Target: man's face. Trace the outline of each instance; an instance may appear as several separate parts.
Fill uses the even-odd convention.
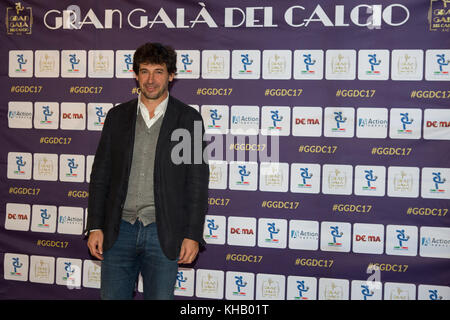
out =
[[[174,79],[174,74],[168,74],[167,67],[164,63],[163,65],[146,63],[140,63],[138,75],[135,75],[137,81],[138,81],[141,92],[144,97],[149,100],[163,100],[167,96],[168,90],[168,84]]]

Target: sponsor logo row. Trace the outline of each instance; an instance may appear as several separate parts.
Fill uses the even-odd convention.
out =
[[[369,166],[359,165],[354,167],[350,165],[322,164],[306,163],[242,162],[232,161],[228,164],[224,161],[209,161],[210,172],[209,189],[227,189],[227,185],[230,190],[253,191],[306,193],[313,194],[333,194],[340,195],[383,196],[415,198],[419,197],[419,187],[421,198],[450,199],[450,168],[423,168],[420,176],[420,168],[391,166],[387,168],[383,166]],[[47,181],[76,182],[81,183],[90,182],[90,174],[94,159],[94,155],[64,154],[36,153],[16,152],[8,152],[7,179]]]
[[[28,231],[50,233],[81,235],[85,227],[87,219],[87,209],[79,207],[75,207],[47,205],[33,204],[34,205],[15,203],[6,203],[5,230]],[[45,246],[45,243],[40,244]]]
[[[419,167],[402,167],[394,166],[386,167],[382,166],[360,165],[355,166],[349,165],[323,164],[304,163],[244,162],[231,161],[228,165],[225,161],[214,161],[209,161],[210,172],[209,189],[227,189],[227,178],[229,190],[253,191],[284,192],[318,194],[323,194],[370,196],[383,197],[381,196],[415,198],[419,197],[419,191],[421,198],[450,199],[450,168],[421,168],[421,175]]]
[[[345,279],[321,278],[298,276],[289,276],[274,274],[256,273],[202,269],[179,268],[174,289],[175,296],[195,296],[201,298],[237,300],[344,300],[450,300],[450,290],[449,286],[430,285],[420,284],[417,289],[415,284],[384,282],[384,290],[381,282],[375,281],[354,280],[350,281]],[[97,261],[45,256],[30,255],[14,253],[4,253],[4,280],[27,281],[35,283],[64,285],[71,289],[92,288],[100,288],[101,262]],[[137,292],[143,292],[143,283],[140,274],[137,285]]]
[[[306,220],[293,220],[230,216],[227,220],[226,216],[207,215],[205,220],[203,237],[208,244],[239,246],[273,248],[283,249],[312,250],[339,252],[351,252],[358,253],[414,256],[418,254],[423,257],[450,258],[450,228],[426,227],[420,227],[420,238],[417,226],[403,225],[387,225],[385,235],[385,227],[381,224],[373,224],[355,223],[352,228],[351,223],[339,222],[322,222]],[[5,229],[10,230],[52,233],[81,235],[85,227],[87,210],[79,207],[72,207],[34,204],[6,203]]]
[[[234,105],[230,107],[226,105],[190,105],[201,112],[207,134],[256,135],[260,133],[264,135],[293,136],[325,137],[350,138],[354,137],[356,132],[356,138],[385,138],[389,137],[393,139],[420,139],[423,131],[423,138],[433,140],[450,140],[450,109],[425,109],[422,116],[422,109],[416,108],[359,108],[345,107],[271,106]],[[41,129],[86,130],[101,131],[108,111],[113,107],[113,103],[90,103],[64,102],[35,102],[25,101],[9,101],[8,106],[8,128]]]
[[[421,198],[450,199],[450,168],[433,168],[425,167],[421,169],[416,167],[378,166],[358,165],[354,167],[349,165],[304,163],[246,162],[233,161],[229,162],[210,160],[209,164],[210,170],[209,189],[227,189],[244,191],[289,192],[296,193],[323,194],[371,196],[381,197],[386,195],[392,197],[418,198],[420,193]],[[76,182],[81,183],[90,182],[90,174],[94,159],[94,155],[64,154],[9,152],[7,166],[7,179],[47,181]]]
[[[177,78],[192,79],[248,79],[286,79],[307,80],[356,80],[382,80],[419,81],[424,79],[428,81],[450,81],[450,49],[415,50],[393,50],[379,49],[357,50],[336,49],[334,50],[215,50],[177,50]],[[86,78],[133,78],[133,50],[54,50],[9,50],[9,77],[28,77],[47,78]]]
[[[339,222],[300,220],[293,220],[246,217],[239,217],[231,216],[227,219],[223,216],[207,215],[204,228],[204,239],[209,244],[225,245],[225,239],[227,245],[272,248],[282,249],[286,248],[300,250],[316,250],[336,252],[349,252],[371,254],[380,254],[408,256],[415,256],[419,255],[423,257],[450,258],[450,228],[426,227],[420,227],[420,234],[417,226],[403,225],[386,225],[386,231],[384,225],[378,224],[355,223],[352,228],[351,223]]]
[[[320,278],[300,276],[257,273],[200,269],[185,269],[179,268],[175,289],[175,295],[193,297],[195,285],[195,296],[201,298],[237,300],[351,300],[450,300],[450,287],[433,285],[418,285],[418,295],[416,295],[416,284],[384,282],[384,289],[381,282],[356,280],[352,280],[328,278]]]
[[[422,110],[417,108],[408,109],[404,108],[361,108],[345,107],[339,107],[283,106],[248,106],[234,105],[230,107],[225,105],[202,105],[200,109],[205,125],[206,134],[232,134],[257,135],[259,132],[264,135],[295,136],[301,136],[318,137],[322,136],[336,138],[353,138],[356,132],[356,138],[385,138],[389,137],[393,139],[420,139],[423,127],[423,139],[444,140],[450,140],[450,109],[425,109],[422,116]]]

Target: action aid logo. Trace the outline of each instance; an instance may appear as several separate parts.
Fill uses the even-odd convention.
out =
[[[445,258],[450,258],[450,228],[426,227],[420,227],[420,256],[424,257]]]
[[[10,101],[8,104],[8,128],[20,128],[27,129],[32,128],[33,109],[32,102],[23,101],[19,102],[20,101]]]

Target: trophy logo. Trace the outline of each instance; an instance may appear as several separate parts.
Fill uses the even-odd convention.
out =
[[[275,167],[270,167],[265,173],[264,177],[266,186],[282,187],[283,178],[283,174]]]
[[[207,293],[217,293],[218,287],[218,281],[217,277],[215,277],[208,273],[207,275],[202,278],[201,284],[202,292]]]
[[[332,189],[341,189],[346,187],[347,183],[347,177],[344,171],[341,175],[341,171],[335,168],[334,173],[330,172],[328,176],[328,180],[329,188]]]
[[[268,72],[271,74],[284,74],[287,66],[286,58],[276,54],[268,59]]]
[[[403,171],[399,172],[401,173],[395,175],[393,183],[394,183],[394,189],[395,191],[406,192],[410,192],[412,191],[413,183],[413,177],[409,174],[408,174]]]
[[[51,161],[44,157],[44,158],[39,159],[38,164],[38,171],[40,176],[52,176],[54,171],[53,161]]]
[[[416,57],[413,57],[407,54],[404,55],[399,57],[397,65],[398,67],[398,73],[402,75],[408,75],[415,74],[417,70],[418,65]]]
[[[342,300],[343,298],[343,290],[342,286],[337,286],[333,281],[330,285],[325,287],[325,290],[324,295],[326,300]]]
[[[31,7],[24,7],[21,2],[17,2],[14,7],[8,7],[6,13],[6,17],[5,22],[6,20],[7,34],[9,35],[16,34],[14,35],[31,34],[32,32],[32,26],[33,22],[32,9]]]
[[[104,72],[108,72],[109,66],[109,59],[102,54],[101,53],[99,54],[94,56],[93,62],[94,72],[98,72],[100,73]]]
[[[342,54],[338,54],[338,55],[332,58],[331,65],[332,73],[335,74],[345,74],[349,73],[350,69],[350,58],[348,57],[343,56]]]
[[[270,278],[268,279],[263,281],[262,286],[262,297],[266,299],[277,298],[279,294],[280,290],[280,287],[278,282],[273,280]]]
[[[35,264],[35,275],[36,279],[44,280],[48,280],[50,277],[50,265],[42,260],[39,261],[39,262]]]
[[[210,177],[209,181],[212,183],[218,183],[223,180],[222,179],[223,174],[222,173],[222,168],[216,165],[212,164],[210,166]]]
[[[39,61],[39,68],[40,72],[54,72],[55,70],[56,62],[54,57],[47,54],[46,54],[42,56]]]
[[[101,268],[97,265],[94,264],[93,266],[89,266],[88,270],[87,281],[91,283],[100,283],[101,275]]]
[[[396,288],[391,290],[390,296],[390,300],[409,300],[409,292],[398,287]]]
[[[208,73],[219,74],[220,74],[224,73],[225,67],[225,62],[224,57],[219,56],[215,54],[211,57],[208,57],[207,63],[207,67]]]

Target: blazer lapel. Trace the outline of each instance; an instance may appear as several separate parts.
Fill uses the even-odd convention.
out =
[[[123,120],[124,127],[123,128],[123,134],[126,145],[124,147],[124,155],[127,160],[127,174],[129,174],[131,167],[133,151],[134,149],[135,131],[137,115],[137,99],[130,102],[129,109],[125,116]]]
[[[166,111],[163,120],[159,134],[156,149],[155,161],[159,161],[161,156],[161,151],[163,147],[169,144],[170,140],[170,136],[175,128],[177,123],[178,113],[177,109],[175,106],[175,101],[170,95]]]

